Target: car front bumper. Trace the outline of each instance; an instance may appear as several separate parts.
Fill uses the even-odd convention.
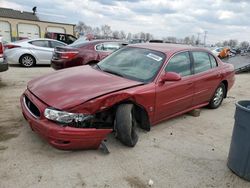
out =
[[[0,58],[0,72],[7,71],[8,69],[8,63],[7,63],[5,58]]]
[[[112,129],[106,129],[84,128],[76,128],[67,126],[65,127],[61,126],[56,123],[49,120],[44,117],[42,113],[40,113],[40,117],[35,117],[32,113],[28,108],[25,102],[24,97],[26,95],[32,103],[36,105],[40,112],[44,111],[47,106],[27,90],[23,94],[20,99],[22,111],[24,117],[28,122],[32,130],[37,133],[43,138],[48,141],[48,143],[58,149],[68,150],[81,149],[98,149],[101,143],[110,132],[112,132]]]

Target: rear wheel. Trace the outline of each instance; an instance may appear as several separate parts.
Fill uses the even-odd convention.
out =
[[[19,61],[22,66],[26,67],[30,67],[34,66],[36,62],[35,63],[35,58],[33,56],[26,54],[27,55],[23,55],[21,56]]]
[[[221,104],[225,96],[226,90],[225,85],[222,83],[221,83],[216,90],[212,98],[209,103],[209,107],[213,109],[214,109],[218,108]]]
[[[115,125],[116,135],[119,140],[125,145],[130,147],[134,147],[136,144],[138,140],[138,136],[135,129],[136,129],[136,121],[134,115],[133,109],[133,105],[131,104],[122,104],[120,105],[119,105],[116,112]]]

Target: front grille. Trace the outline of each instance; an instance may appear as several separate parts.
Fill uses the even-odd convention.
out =
[[[30,99],[26,96],[24,98],[24,102],[27,109],[31,114],[32,115],[37,118],[40,117],[40,111],[39,110]]]

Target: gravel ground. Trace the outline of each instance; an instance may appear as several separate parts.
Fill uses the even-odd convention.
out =
[[[250,98],[250,73],[236,75],[236,84],[229,93],[227,98],[219,109],[215,110],[211,110],[203,108],[199,117],[194,117],[187,114],[172,119],[162,123],[152,128],[151,132],[139,132],[139,141],[135,148],[128,148],[123,146],[115,139],[113,135],[109,135],[107,145],[111,154],[105,154],[99,150],[73,151],[61,151],[53,148],[44,141],[30,129],[27,122],[23,119],[20,108],[19,101],[20,94],[25,90],[28,81],[33,78],[54,71],[49,67],[36,67],[28,69],[19,67],[10,67],[9,71],[0,74],[0,98],[1,102],[0,109],[0,188],[21,187],[21,188],[36,187],[101,187],[105,188],[112,187],[132,187],[136,188],[149,187],[148,183],[150,179],[153,181],[152,187],[160,188],[173,187],[195,187],[199,188],[204,187],[250,187],[250,183],[239,178],[228,169],[226,164],[234,121],[235,102],[241,100]]]

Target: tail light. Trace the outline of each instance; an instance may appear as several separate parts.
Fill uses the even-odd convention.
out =
[[[53,53],[58,54],[59,58],[62,59],[71,59],[76,56],[79,52],[77,51],[63,51],[65,52],[61,51],[56,51]]]
[[[16,48],[21,46],[10,44],[8,44],[4,46],[6,49],[11,49]]]
[[[4,57],[3,56],[3,54],[4,48],[1,42],[0,43],[0,58]]]

